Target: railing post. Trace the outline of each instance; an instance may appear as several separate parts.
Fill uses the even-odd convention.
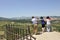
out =
[[[17,39],[21,40],[25,40],[25,36],[26,38],[26,40],[32,40],[33,37],[32,36],[30,31],[30,27],[29,25],[26,29],[24,28],[19,28],[15,27],[12,25],[6,25],[6,36],[7,40],[17,40]],[[29,36],[28,37],[28,35],[29,35]],[[11,37],[11,38],[10,39],[10,37]],[[29,37],[31,38],[28,38]]]
[[[23,40],[24,40],[24,29],[22,29],[23,31]]]

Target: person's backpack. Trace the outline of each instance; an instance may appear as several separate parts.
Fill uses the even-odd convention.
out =
[[[44,21],[45,23],[46,25],[46,21]]]
[[[43,20],[41,20],[41,24],[45,24],[47,23]]]

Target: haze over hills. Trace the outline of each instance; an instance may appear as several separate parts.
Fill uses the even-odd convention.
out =
[[[31,19],[31,17],[27,17],[23,16],[25,17],[14,17],[9,19],[14,20],[26,19]]]
[[[0,17],[0,20],[15,20],[26,19],[31,19],[31,17],[16,17],[10,18]],[[60,16],[51,16],[49,17],[60,19]],[[45,16],[44,15],[44,17],[45,17]]]

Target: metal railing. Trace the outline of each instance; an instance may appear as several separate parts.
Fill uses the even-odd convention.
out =
[[[27,28],[24,28],[14,27],[14,25],[9,25],[11,24],[7,25],[6,26],[5,31],[6,35],[5,36],[7,40],[36,40],[36,38],[31,35],[30,29],[29,25]]]

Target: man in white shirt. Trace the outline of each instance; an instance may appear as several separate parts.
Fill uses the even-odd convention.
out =
[[[33,15],[32,17],[32,21],[31,19],[33,26],[33,33],[36,34],[37,34],[37,29],[38,25],[37,18],[36,19]]]

